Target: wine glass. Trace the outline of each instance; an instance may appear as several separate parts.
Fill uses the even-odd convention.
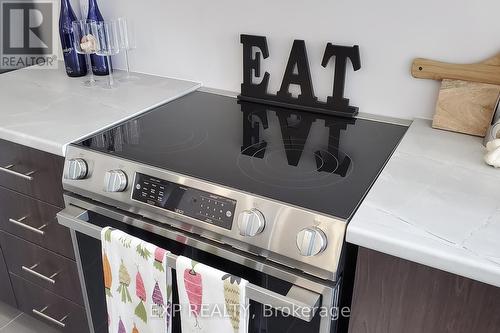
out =
[[[91,22],[91,27],[92,35],[96,37],[96,54],[102,56],[106,57],[109,70],[108,83],[107,88],[113,88],[115,84],[113,73],[110,60],[111,56],[115,55],[119,53],[119,48],[118,33],[116,21],[104,21],[102,22]]]
[[[92,68],[90,55],[96,53],[96,38],[92,35],[91,30],[91,26],[88,20],[81,20],[72,22],[72,30],[74,47],[76,52],[80,54],[85,54],[86,58],[87,68],[87,72],[90,73],[89,79],[83,82],[84,85],[88,87],[96,86],[96,81],[93,72]]]
[[[117,22],[119,33],[119,43],[120,49],[124,51],[125,55],[126,64],[126,68],[127,74],[124,80],[128,80],[136,78],[136,77],[131,76],[130,71],[129,51],[130,51],[136,48],[136,41],[135,30],[133,24],[125,18],[117,18]]]

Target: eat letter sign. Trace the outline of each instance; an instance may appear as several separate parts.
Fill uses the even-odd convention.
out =
[[[347,58],[351,61],[354,71],[360,70],[361,66],[359,46],[340,46],[327,43],[321,65],[325,68],[333,57],[335,66],[333,89],[332,95],[327,97],[327,103],[319,102],[314,93],[306,48],[304,40],[295,40],[292,47],[280,90],[274,95],[267,93],[270,75],[266,71],[260,83],[253,83],[253,77],[261,78],[261,59],[269,58],[269,53],[266,36],[241,35],[241,42],[243,46],[243,82],[241,86],[241,94],[237,98],[243,100],[302,110],[342,116],[353,117],[358,113],[358,107],[348,105],[350,100],[344,97],[344,92],[347,67]],[[300,95],[295,99],[289,91],[291,84],[300,86]],[[258,50],[253,57],[254,48]]]

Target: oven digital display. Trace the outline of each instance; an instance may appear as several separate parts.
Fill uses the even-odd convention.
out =
[[[140,173],[136,173],[135,181],[131,199],[174,212],[217,226],[230,230],[232,227],[236,206],[236,201],[231,199],[167,181],[149,176]]]

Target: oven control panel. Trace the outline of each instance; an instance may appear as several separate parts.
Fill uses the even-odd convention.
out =
[[[190,217],[207,223],[231,230],[233,223],[236,206],[236,201],[231,199],[178,184],[139,173],[136,174],[132,192],[132,200],[158,207]]]

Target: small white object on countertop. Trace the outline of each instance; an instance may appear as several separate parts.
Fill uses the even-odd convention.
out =
[[[500,172],[483,163],[484,149],[481,138],[433,129],[429,120],[416,119],[349,224],[347,232],[347,241],[354,244],[476,280],[500,287]]]
[[[0,139],[6,140],[54,154],[64,156],[67,145],[82,139],[180,97],[201,87],[200,83],[143,74],[133,73],[138,79],[121,83],[114,89],[104,89],[98,86],[89,88],[82,85],[83,78],[69,78],[65,73],[64,64],[60,62],[57,70],[30,67],[0,75]],[[105,76],[99,80],[108,80]]]
[[[496,139],[489,142],[488,142],[486,147],[487,151],[484,159],[487,164],[495,167],[496,168],[500,168],[500,139]]]

